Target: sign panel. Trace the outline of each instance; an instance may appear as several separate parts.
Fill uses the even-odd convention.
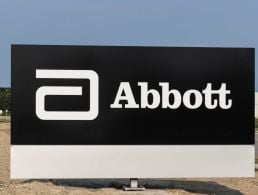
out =
[[[64,46],[22,45],[12,45],[12,94],[11,177],[16,178],[52,178],[133,177],[157,177],[250,176],[254,174],[254,108],[254,49],[248,48],[209,48],[175,47]],[[182,164],[193,162],[188,171],[182,170]],[[210,165],[208,170],[203,170],[203,163]],[[31,155],[36,156],[34,160],[25,160]],[[230,162],[237,166],[232,167]],[[154,172],[153,167],[158,168]]]

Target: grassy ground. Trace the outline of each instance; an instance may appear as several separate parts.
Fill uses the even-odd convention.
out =
[[[10,116],[0,116],[0,123],[10,123]]]
[[[10,121],[8,120],[0,120],[0,123],[10,123]]]
[[[258,119],[255,119],[255,129],[257,133],[258,131]]]

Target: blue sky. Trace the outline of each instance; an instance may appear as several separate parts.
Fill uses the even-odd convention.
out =
[[[104,45],[135,45],[158,46],[195,46],[218,47],[258,47],[258,0],[253,0],[158,0],[154,1],[150,0],[130,0],[126,1],[116,0],[103,1],[95,0],[90,1],[84,0],[28,0],[24,1],[18,0],[0,0],[0,86],[10,86],[10,60],[11,56],[10,49],[10,44],[41,44]],[[256,90],[258,90],[258,79],[256,79]],[[256,50],[256,59],[258,59],[258,49]],[[256,78],[258,75],[258,70],[256,70]]]

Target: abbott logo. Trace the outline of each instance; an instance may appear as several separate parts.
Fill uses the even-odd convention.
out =
[[[99,86],[98,76],[96,72],[91,70],[56,70],[36,69],[36,78],[39,79],[88,79],[90,82],[90,102],[89,111],[46,111],[45,106],[45,96],[50,95],[82,95],[82,86],[43,86],[37,89],[36,94],[36,114],[39,119],[46,120],[94,120],[98,116],[99,104],[98,102],[99,100],[98,94]]]
[[[114,101],[110,106],[111,109],[159,109],[157,108],[175,110],[183,106],[191,110],[200,108],[202,106],[210,110],[215,109],[218,107],[222,109],[230,109],[232,106],[231,91],[227,89],[227,83],[221,83],[220,89],[213,89],[212,83],[206,83],[206,86],[203,90],[191,89],[181,92],[178,89],[170,88],[170,83],[166,82],[160,82],[158,83],[161,90],[149,88],[148,82],[138,82],[138,87],[140,87],[140,101],[136,103],[136,98],[134,97],[134,93],[129,82],[120,82]],[[99,79],[97,73],[91,70],[44,70],[36,69],[36,79],[88,79],[90,82],[90,88],[89,92],[90,96],[90,102],[89,111],[47,111],[45,108],[45,96],[50,95],[54,96],[61,95],[82,95],[82,86],[43,86],[37,89],[36,94],[36,114],[39,119],[46,120],[93,120],[98,116],[99,104],[99,96],[98,92],[99,88]]]

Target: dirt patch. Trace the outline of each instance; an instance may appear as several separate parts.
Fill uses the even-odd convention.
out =
[[[169,180],[165,179],[155,180],[147,180],[149,179],[140,180],[140,184],[144,185],[148,189],[143,192],[125,192],[121,190],[121,186],[128,184],[129,180],[124,179],[92,179],[72,180],[74,179],[66,180],[14,180],[10,181],[10,137],[10,123],[0,123],[0,195],[11,194],[25,195],[46,194],[64,194],[79,195],[84,194],[91,195],[95,194],[116,195],[136,195],[151,194],[155,195],[172,194],[184,195],[187,194],[246,194],[255,195],[258,191],[258,171],[255,178],[244,178],[212,179],[173,179]]]
[[[10,178],[9,174],[10,170],[9,164],[10,165],[10,128],[10,124],[2,123],[0,123],[0,190],[1,188],[1,183],[4,184],[10,182]]]

